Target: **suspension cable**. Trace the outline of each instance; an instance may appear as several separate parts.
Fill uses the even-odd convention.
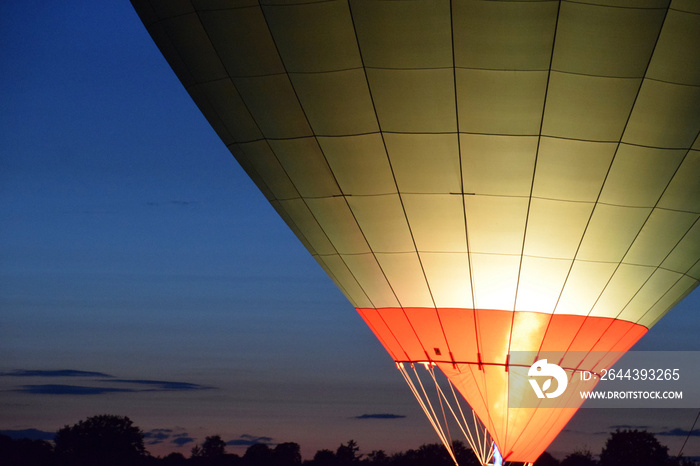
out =
[[[412,365],[413,370],[419,385],[425,398],[428,402],[432,415],[435,420],[436,425],[438,425],[440,429],[439,435],[443,443],[447,449],[454,462],[458,465],[454,451],[452,445],[448,441],[448,439],[444,432],[443,428],[440,424],[429,397],[424,387],[421,379],[416,370],[415,366]],[[426,370],[427,368],[429,363],[426,363]]]
[[[424,366],[429,375],[427,380],[431,379],[435,387],[435,393],[431,398],[413,362],[408,363],[413,371],[412,377],[403,362],[396,362],[396,366],[404,379],[455,465],[459,466],[456,456],[449,425],[447,413],[449,411],[470,448],[482,466],[493,466],[496,457],[495,450],[496,446],[485,424],[478,418],[472,409],[472,422],[468,422],[458,395],[452,382],[447,377],[446,382],[450,389],[447,393],[440,385],[436,376],[436,364],[428,361],[417,362]],[[441,417],[433,406],[433,397],[440,405]],[[526,466],[533,466],[533,463],[517,463]],[[508,464],[512,465],[517,464],[510,462],[502,462],[503,465]],[[447,394],[452,394],[452,400]]]
[[[440,387],[435,375],[433,368],[429,368],[429,372],[435,384],[437,392],[438,392],[440,401],[442,407],[443,400],[454,418],[462,433],[464,435],[473,451],[481,462],[485,464],[490,460],[490,455],[486,456],[484,448],[477,448],[477,446],[473,440],[469,427],[462,413],[462,423],[460,420],[446,395]],[[461,413],[461,406],[454,390],[452,383],[447,380],[450,387],[456,403]],[[474,426],[476,431],[478,431],[478,424],[474,418],[475,421]],[[447,425],[447,421],[445,418],[445,422]]]
[[[692,434],[695,426],[697,422],[700,417],[700,411],[699,411],[683,443],[681,447],[677,456],[678,459],[680,459],[683,451],[687,442],[689,438]]]
[[[487,465],[493,458],[493,444],[485,427],[472,410],[472,419],[474,432],[467,421],[459,399],[452,383],[448,379],[451,394],[457,407],[458,415],[449,398],[440,386],[435,374],[434,364],[427,362],[419,363],[424,366],[435,386],[437,399],[440,404],[442,415],[442,422],[436,411],[414,363],[409,364],[414,371],[414,378],[409,374],[403,363],[397,361],[396,366],[407,384],[454,463],[459,466],[456,457],[456,453],[452,444],[448,421],[447,411],[449,411],[471,449],[482,465]]]
[[[397,363],[397,367],[406,381],[415,397],[432,426],[451,457],[456,466],[459,466],[455,455],[451,445],[448,443],[441,426],[439,424],[430,403],[430,399],[426,394],[418,375],[413,364],[411,365],[425,397],[425,403],[414,383],[401,362]],[[429,405],[431,409],[427,409]]]

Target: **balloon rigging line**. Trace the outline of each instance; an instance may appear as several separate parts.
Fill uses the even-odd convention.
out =
[[[430,373],[441,397],[447,405],[457,424],[465,437],[472,447],[472,450],[478,458],[483,464],[487,464],[493,457],[493,442],[489,440],[486,428],[477,418],[473,410],[472,413],[474,429],[478,437],[478,443],[468,440],[471,436],[471,430],[464,417],[460,402],[454,390],[453,384],[448,378],[447,382],[450,387],[452,395],[462,417],[462,422],[461,422],[444,391],[440,388],[435,376],[434,369],[430,369]],[[481,429],[484,435],[479,435]]]
[[[478,429],[475,429],[475,430],[477,437],[479,449],[480,458],[483,458],[485,455],[485,443],[482,439],[480,433]],[[476,424],[476,416],[474,412],[472,410],[472,416]],[[484,432],[484,441],[486,436]]]
[[[447,411],[449,411],[471,449],[482,465],[487,465],[494,458],[495,450],[495,444],[491,438],[485,426],[472,410],[473,431],[466,419],[463,409],[451,381],[447,380],[453,398],[458,408],[455,409],[452,402],[440,385],[437,379],[434,367],[428,363],[422,363],[436,388],[436,395],[442,411],[442,423],[436,411],[415,365],[411,364],[415,377],[409,375],[403,363],[397,363],[396,365],[410,389],[451,458],[458,465],[454,448],[451,443],[452,437],[450,432]]]
[[[412,367],[419,385],[425,398],[428,402],[432,415],[435,420],[436,425],[438,425],[440,429],[440,435],[443,442],[454,462],[458,465],[453,449],[452,445],[448,442],[448,438],[447,438],[435,412],[429,397],[420,378],[414,365]]]
[[[436,431],[438,431],[434,424],[425,405],[410,377],[405,370],[402,363],[397,363],[397,367],[400,371],[405,380],[415,397],[421,407]]]
[[[483,427],[484,431],[483,443],[479,437],[479,444],[477,449],[477,444],[473,440],[470,429],[463,414],[462,409],[451,382],[447,380],[456,403],[462,416],[463,422],[461,422],[447,397],[439,385],[435,376],[434,368],[427,368],[435,384],[438,393],[441,406],[445,403],[449,409],[457,424],[470,445],[474,454],[478,457],[482,464],[486,464],[493,457],[493,446],[489,448],[488,455],[486,450],[488,442],[485,426]],[[472,410],[474,421],[474,427],[478,436],[479,426]],[[447,418],[445,422],[447,426]],[[443,412],[444,415],[444,407]]]
[[[438,382],[433,363],[421,362],[435,386],[435,394],[440,404],[442,415],[442,422],[436,411],[420,375],[414,363],[410,363],[414,376],[410,375],[402,362],[397,362],[396,366],[401,374],[440,440],[455,464],[459,466],[454,448],[448,421],[447,411],[448,409],[473,453],[483,466],[493,466],[488,462],[494,459],[496,446],[485,425],[472,409],[473,428],[467,420],[452,382],[447,378],[450,392],[457,407],[455,410],[452,402]],[[533,466],[533,463],[516,463],[525,466]],[[503,462],[504,465],[516,465],[512,462]],[[696,420],[700,419],[700,411]]]
[[[408,385],[432,426],[454,462],[456,466],[459,466],[451,447],[447,442],[443,432],[436,420],[431,416],[430,411],[432,411],[432,405],[429,411],[423,399],[415,386],[414,382],[408,374],[402,363],[397,363],[397,367]],[[420,381],[416,372],[416,378],[420,384]],[[426,400],[430,405],[430,401],[426,396]],[[415,368],[412,363],[411,365],[415,373]]]
[[[458,424],[462,430],[463,433],[465,433],[465,437],[470,445],[472,449],[472,451],[476,451],[476,448],[472,433],[468,426],[461,404],[455,392],[453,384],[448,379],[449,386],[456,403],[459,410],[462,421],[462,423],[458,422]],[[472,410],[472,414],[474,418],[474,414]],[[464,429],[464,428],[466,428],[466,434]],[[475,431],[476,429],[476,422],[475,425]]]
[[[461,423],[458,419],[457,423],[462,431],[473,452],[478,456],[477,449],[477,444],[467,422],[460,402],[455,392],[453,384],[448,379],[448,383],[457,406],[460,413],[461,419]],[[475,418],[474,421],[475,430],[479,430]],[[483,455],[479,457],[480,461],[483,457]],[[472,410],[472,416],[474,418],[474,414]],[[454,410],[453,413],[454,416]]]
[[[676,458],[680,458],[684,448],[689,438],[690,437],[697,422],[700,417],[700,411],[698,411],[698,413],[689,431],[687,436],[682,445]]]
[[[426,369],[430,374],[433,380],[436,390],[438,402],[440,403],[440,407],[446,431],[451,445],[453,442],[443,402],[444,394],[443,394],[435,377],[434,368],[431,366],[426,365]],[[454,412],[449,404],[445,398],[445,403],[447,403],[454,417]]]
[[[447,425],[447,420],[443,405],[443,399],[453,416],[457,422],[457,424],[465,437],[467,437],[463,427],[459,421],[449,401],[444,394],[437,381],[435,375],[433,367],[429,369],[427,368],[434,382],[443,413],[443,416],[445,420],[445,424]],[[475,451],[473,443],[468,440],[473,451]]]

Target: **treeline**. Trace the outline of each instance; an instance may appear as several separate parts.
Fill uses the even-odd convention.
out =
[[[72,426],[66,426],[58,431],[53,442],[42,440],[14,439],[0,434],[0,466],[454,466],[454,462],[441,444],[427,444],[414,449],[389,455],[380,449],[362,455],[357,443],[351,440],[338,446],[336,450],[320,449],[311,460],[302,460],[299,444],[291,442],[281,443],[274,446],[263,444],[252,444],[242,456],[226,452],[226,443],[217,435],[207,437],[204,442],[193,447],[189,459],[180,453],[172,453],[164,457],[153,457],[145,449],[143,432],[127,417],[103,415],[91,417]],[[574,452],[560,461],[545,453],[535,462],[535,466],[699,466],[694,461],[669,456],[667,447],[662,446],[650,432],[633,430],[612,432],[598,458],[589,451]],[[454,442],[454,451],[460,466],[481,466],[471,451],[459,442]]]

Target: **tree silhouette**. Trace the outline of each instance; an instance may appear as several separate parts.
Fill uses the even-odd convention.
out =
[[[481,464],[472,450],[466,446],[463,442],[457,440],[452,443],[453,449],[458,462],[460,466],[481,466]]]
[[[363,464],[364,463],[370,464],[374,466],[387,466],[390,462],[390,458],[384,450],[374,450],[367,455],[363,460]]]
[[[247,449],[243,457],[244,464],[247,466],[270,466],[272,462],[273,452],[267,444],[254,444]]]
[[[220,458],[225,455],[225,449],[226,445],[219,435],[215,435],[206,437],[205,441],[200,448],[198,448],[195,454],[195,446],[192,450],[192,456],[213,459]]]
[[[111,415],[99,415],[91,417],[72,426],[66,426],[59,430],[54,439],[56,456],[60,464],[68,466],[117,466],[129,464],[136,464],[146,456],[143,431],[133,425],[132,421],[127,417]]]
[[[425,444],[421,446],[416,450],[408,450],[404,456],[407,465],[414,466],[432,465],[433,466],[452,466],[454,463],[444,446],[440,444]]]
[[[668,464],[671,466],[697,466],[698,463],[691,460],[692,459],[684,458],[685,457],[677,458],[678,457],[670,459]]]
[[[355,463],[359,461],[362,455],[359,452],[359,447],[356,441],[351,439],[345,444],[341,444],[337,449],[335,454],[337,463],[344,465]]]
[[[279,444],[273,449],[272,454],[273,466],[300,466],[302,461],[300,449],[300,445],[293,442],[285,442]]]
[[[184,466],[187,464],[187,460],[180,452],[174,452],[169,454],[160,460],[160,464],[167,466]]]
[[[558,460],[553,457],[552,455],[545,451],[541,454],[539,458],[535,461],[534,466],[557,466],[560,464]]]
[[[594,466],[598,463],[594,460],[590,451],[577,451],[565,457],[560,464],[562,466]]]
[[[618,430],[611,435],[601,453],[599,466],[626,466],[630,465],[641,466],[664,466],[668,460],[668,448],[661,445],[651,433],[644,431],[634,430]]]
[[[53,465],[53,448],[51,444],[44,440],[40,440],[20,439],[14,440],[7,436],[0,435],[0,465],[25,466]]]
[[[336,464],[336,457],[335,453],[327,449],[323,449],[316,452],[312,461],[313,466],[332,466]]]
[[[226,444],[218,434],[213,436],[208,436],[202,445],[196,445],[191,450],[191,454],[190,463],[197,465],[206,465],[217,466],[225,464],[231,464],[231,462],[239,458],[235,455],[227,455],[225,450]]]
[[[172,453],[162,458],[151,457],[145,450],[143,432],[127,417],[103,415],[88,418],[72,426],[65,426],[55,435],[55,447],[43,440],[14,439],[0,434],[0,466],[232,466],[453,466],[454,462],[442,444],[424,444],[418,448],[388,455],[384,450],[375,450],[366,455],[361,455],[358,444],[353,440],[340,444],[335,452],[325,449],[317,451],[313,459],[302,462],[300,445],[293,442],[279,443],[273,448],[266,444],[256,444],[249,446],[243,457],[225,453],[226,444],[219,435],[206,437],[202,445],[196,445],[192,450],[192,458],[186,459],[181,453]],[[577,451],[567,456],[560,462],[545,451],[533,465],[540,466],[698,466],[690,459],[668,458],[668,448],[661,445],[652,434],[645,431],[618,431],[611,433],[601,454],[600,462],[596,462],[590,451]],[[460,466],[481,466],[473,452],[461,442],[454,441],[453,450]]]

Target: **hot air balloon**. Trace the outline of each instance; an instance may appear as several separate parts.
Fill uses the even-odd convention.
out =
[[[596,364],[587,354],[608,354],[611,364],[690,291],[700,279],[700,5],[690,0],[473,1],[469,0],[374,1],[370,0],[131,0],[138,14],[175,73],[227,147],[303,244],[343,292],[392,357],[420,400],[424,391],[409,372],[424,365],[431,376],[441,372],[468,403],[488,433],[492,445],[479,455],[482,462],[534,462],[569,420],[580,403],[555,409],[515,408],[508,402],[519,389],[508,384],[508,376],[536,361],[511,361],[516,352],[560,352],[556,361],[574,384],[573,373]],[[421,400],[432,423],[442,416]],[[451,405],[456,418],[466,417],[458,405]],[[435,426],[448,449],[449,437]]]

